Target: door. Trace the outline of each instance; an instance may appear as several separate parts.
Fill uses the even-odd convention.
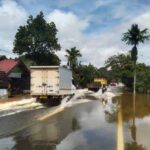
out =
[[[58,93],[59,87],[59,76],[58,78],[59,74],[58,70],[54,69],[42,68],[44,69],[40,69],[32,70],[31,73],[31,94],[34,95],[50,95]]]
[[[41,95],[42,94],[42,90],[43,76],[43,71],[39,69],[35,69],[31,70],[31,94],[34,95]]]
[[[46,92],[48,95],[55,94],[57,94],[59,90],[59,74],[58,69],[50,69],[52,70],[48,70],[46,74],[46,82],[47,80],[46,84],[47,82]]]

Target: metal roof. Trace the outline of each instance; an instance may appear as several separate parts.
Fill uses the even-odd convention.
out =
[[[24,65],[25,64],[20,61],[21,60],[8,59],[4,59],[6,60],[1,60],[0,63],[0,70],[6,73],[7,74],[9,74],[11,70],[15,68],[18,64],[22,64],[26,69],[29,73],[29,69]]]
[[[10,59],[6,59],[1,61],[0,62],[0,69],[6,73],[7,75],[9,72],[10,71],[18,64],[18,61]]]
[[[57,69],[61,68],[69,70],[72,70],[69,68],[67,68],[63,66],[30,66],[30,69]]]
[[[42,69],[55,68],[60,68],[60,66],[30,66],[31,69],[41,69],[44,68]]]

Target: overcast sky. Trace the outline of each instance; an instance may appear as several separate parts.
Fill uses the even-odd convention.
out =
[[[58,30],[58,38],[62,48],[58,54],[62,60],[62,64],[66,64],[65,50],[75,46],[81,50],[82,56],[81,61],[83,64],[87,64],[92,63],[98,67],[103,66],[104,62],[109,56],[123,52],[126,52],[132,48],[121,41],[122,33],[126,32],[130,28],[132,23],[138,23],[141,29],[148,28],[150,32],[150,0],[0,0],[0,49],[5,50],[12,52],[13,44],[14,37],[18,27],[25,24],[28,17],[31,14],[35,16],[41,11],[44,11],[45,19],[49,22],[54,21]],[[150,41],[145,42],[147,43],[139,45],[139,57],[138,61],[143,62],[150,65]],[[13,56],[13,54],[9,53],[4,53],[8,56]],[[0,51],[0,56],[2,53]]]

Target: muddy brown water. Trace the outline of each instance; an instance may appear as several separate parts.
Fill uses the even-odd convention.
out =
[[[126,93],[121,96],[113,98],[108,100],[107,104],[102,104],[101,100],[93,100],[93,101],[76,105],[67,108],[66,107],[64,111],[42,121],[38,121],[31,125],[21,130],[10,135],[4,136],[0,138],[0,150],[117,150],[117,139],[118,135],[117,131],[118,117],[117,119],[118,108],[122,107],[123,127],[124,150],[150,150],[150,100],[150,95],[137,95],[134,102],[132,94]],[[31,119],[37,113],[26,113],[21,113],[19,118],[13,119],[19,121],[19,120],[24,121],[24,125],[26,122],[29,114]],[[11,125],[13,121],[11,118]],[[7,120],[9,125],[9,119]]]
[[[121,101],[122,108],[123,122],[124,140],[124,144],[125,150],[150,150],[150,95],[139,94],[138,93],[134,99],[133,95],[131,93],[125,94],[120,97],[116,98]]]

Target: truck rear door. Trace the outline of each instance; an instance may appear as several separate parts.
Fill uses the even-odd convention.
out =
[[[43,76],[43,71],[39,69],[32,69],[31,72],[31,94],[34,95],[42,95],[42,90]]]
[[[34,95],[50,95],[57,94],[59,90],[59,73],[57,69],[53,69],[43,68],[41,69],[33,69],[31,72],[31,94]]]
[[[59,74],[58,69],[51,69],[47,71],[46,75],[46,79],[47,83],[46,81],[47,85],[46,92],[48,95],[54,94],[58,94],[59,90]]]

